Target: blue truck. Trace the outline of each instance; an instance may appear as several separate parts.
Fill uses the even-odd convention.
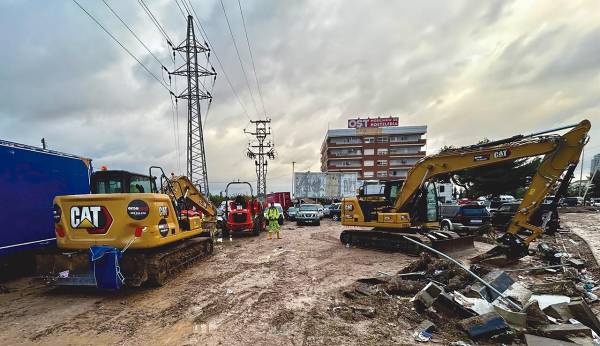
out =
[[[0,140],[0,239],[0,261],[4,258],[38,248],[55,246],[55,235],[52,211],[53,198],[58,195],[85,194],[90,193],[90,177],[92,170],[91,159],[17,143]]]

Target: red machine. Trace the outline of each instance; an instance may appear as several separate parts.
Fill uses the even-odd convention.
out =
[[[225,192],[227,201],[224,212],[224,217],[222,233],[223,238],[229,238],[231,232],[245,232],[257,235],[267,227],[263,213],[263,208],[261,203],[253,194],[253,190],[251,184],[247,182],[232,182],[227,185]],[[229,187],[232,185],[248,185],[250,188],[250,198],[241,195],[229,200]]]
[[[288,208],[293,205],[292,204],[290,192],[276,192],[268,194],[267,195],[267,204],[272,203],[278,203],[282,206],[283,210],[287,212]]]

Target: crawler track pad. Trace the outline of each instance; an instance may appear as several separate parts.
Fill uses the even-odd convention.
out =
[[[340,236],[340,239],[343,244],[357,247],[377,249],[386,251],[403,252],[408,254],[417,255],[423,251],[421,247],[405,239],[405,237],[412,239],[444,252],[456,252],[474,248],[472,236],[466,237],[461,237],[453,232],[428,232],[423,234],[419,233],[396,232],[377,230],[344,230]]]

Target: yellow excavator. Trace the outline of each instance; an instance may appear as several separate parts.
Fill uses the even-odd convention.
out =
[[[577,124],[526,135],[521,135],[477,145],[445,150],[438,154],[424,157],[408,172],[406,180],[402,183],[387,183],[384,194],[378,198],[366,197],[359,192],[359,197],[345,198],[342,202],[342,224],[348,226],[371,227],[371,230],[351,229],[341,232],[340,239],[342,244],[405,251],[416,253],[422,250],[404,237],[427,243],[441,250],[472,246],[472,237],[460,237],[457,233],[439,230],[438,207],[435,185],[432,180],[437,177],[470,168],[492,165],[503,162],[543,155],[543,159],[504,235],[497,240],[500,245],[475,260],[483,260],[493,257],[503,257],[508,260],[515,260],[527,255],[529,243],[533,241],[541,234],[550,215],[544,215],[544,225],[535,225],[530,221],[550,190],[568,168],[577,164],[583,148],[587,141],[591,124],[587,119]],[[529,235],[524,237],[520,235],[522,230],[528,230]],[[555,132],[569,129],[566,133],[560,135]]]
[[[102,170],[93,173],[90,180],[91,194],[60,196],[55,197],[53,211],[56,237],[59,253],[41,256],[38,260],[38,273],[45,274],[51,273],[52,283],[59,285],[98,286],[102,273],[98,273],[99,264],[94,258],[100,258],[111,249],[117,252],[118,267],[115,274],[125,285],[138,286],[145,282],[160,286],[168,276],[181,267],[197,259],[212,254],[216,225],[216,209],[205,195],[201,193],[186,176],[166,176],[162,168],[152,166],[147,175],[117,170]],[[153,171],[160,171],[158,184]]]

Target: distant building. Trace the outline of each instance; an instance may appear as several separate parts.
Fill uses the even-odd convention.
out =
[[[450,182],[451,183],[438,183],[440,182],[436,183],[438,201],[442,203],[449,203],[455,200],[456,200],[456,196],[454,196],[454,184]]]
[[[353,119],[348,122],[350,128],[359,123],[359,128],[336,129],[328,130],[321,148],[321,172],[356,172],[359,180],[401,180],[406,178],[408,170],[414,166],[416,162],[426,155],[425,151],[427,126],[399,126],[369,127],[366,119]],[[397,125],[397,118],[368,118],[368,124],[390,124],[389,119],[395,119]]]
[[[591,161],[590,175],[593,175],[594,171],[598,169],[600,169],[600,153],[595,155],[594,155]]]

